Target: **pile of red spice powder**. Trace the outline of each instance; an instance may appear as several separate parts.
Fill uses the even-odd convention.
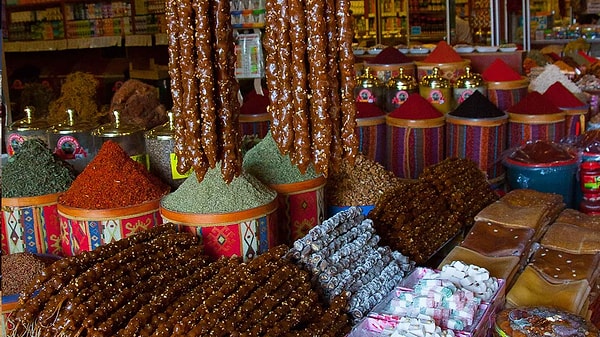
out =
[[[394,47],[391,46],[384,49],[375,57],[368,63],[375,64],[392,64],[409,63],[413,61],[404,54]]]
[[[429,63],[437,63],[435,64],[444,63],[448,63],[459,62],[463,61],[462,57],[449,45],[444,41],[440,41],[436,46],[436,47],[422,62]]]
[[[557,81],[549,87],[543,95],[544,97],[558,107],[563,108],[568,108],[581,107],[585,105],[582,101],[578,99],[575,95],[566,88],[561,82]]]
[[[263,89],[264,95],[260,95],[254,90],[252,90],[245,95],[240,111],[241,114],[267,114],[267,108],[270,103],[267,90]]]
[[[361,102],[355,102],[356,106],[357,112],[356,118],[364,118],[377,117],[381,116],[385,114],[377,105],[371,103]]]
[[[432,106],[430,102],[417,93],[413,93],[409,95],[407,100],[399,107],[390,113],[388,116],[400,119],[416,120],[427,119],[439,118],[445,115]]]
[[[558,113],[562,112],[556,105],[547,99],[541,94],[538,92],[534,91],[529,93],[524,97],[517,103],[511,107],[506,110],[511,113],[533,115],[544,115]]]
[[[133,160],[116,142],[109,140],[104,142],[98,153],[73,182],[68,190],[59,197],[59,203],[66,206],[87,209],[110,209],[137,205],[160,198],[169,192],[170,187],[148,171],[143,165]]]
[[[513,69],[501,59],[497,58],[490,65],[481,75],[484,80],[490,82],[499,82],[514,81],[519,80],[522,78],[520,74]]]

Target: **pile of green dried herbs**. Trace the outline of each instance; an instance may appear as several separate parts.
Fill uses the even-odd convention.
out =
[[[275,200],[277,193],[246,172],[243,172],[230,183],[226,184],[221,175],[220,164],[213,169],[209,169],[201,183],[199,182],[194,173],[184,181],[176,191],[164,197],[161,201],[161,205],[166,209],[173,211],[185,213],[212,214],[215,213],[230,213],[259,207],[267,204]]]
[[[76,176],[76,171],[68,164],[52,153],[45,143],[39,139],[29,139],[24,141],[19,151],[9,158],[2,170],[2,198],[8,198],[31,197],[63,192],[69,188]]]
[[[308,167],[306,173],[302,174],[298,168],[291,161],[289,155],[282,155],[279,150],[270,132],[258,143],[254,146],[244,155],[243,164],[244,170],[256,177],[264,183],[269,185],[278,184],[289,184],[313,179],[318,177],[312,165]]]

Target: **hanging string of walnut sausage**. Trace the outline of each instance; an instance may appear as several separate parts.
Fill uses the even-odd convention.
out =
[[[336,171],[343,159],[353,162],[358,150],[358,139],[355,133],[356,121],[356,109],[352,97],[355,84],[354,73],[354,57],[352,51],[352,30],[350,16],[350,0],[266,0],[266,38],[264,43],[266,58],[266,82],[270,95],[271,133],[282,154],[289,154],[292,161],[303,173],[311,162],[317,172],[327,176],[330,170]]]

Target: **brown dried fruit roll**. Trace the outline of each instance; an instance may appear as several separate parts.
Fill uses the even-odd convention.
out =
[[[311,142],[309,132],[309,120],[308,115],[309,105],[307,81],[306,60],[307,45],[306,44],[306,33],[305,29],[306,25],[305,9],[302,0],[288,0],[290,20],[290,38],[292,50],[292,69],[291,78],[293,90],[293,129],[294,135],[293,140],[294,144],[291,157],[293,162],[303,174],[311,163]]]
[[[277,47],[279,43],[279,35],[281,32],[278,26],[279,23],[278,16],[280,6],[277,0],[265,0],[265,7],[267,10],[265,16],[265,42],[264,42],[266,67],[265,72],[266,83],[268,88],[270,101],[268,109],[271,117],[270,131],[278,147],[282,140],[282,120],[281,109],[279,104],[280,100],[281,89],[279,86],[280,67],[278,56]]]
[[[188,160],[188,156],[185,145],[186,131],[182,114],[181,99],[182,101],[183,91],[181,77],[181,71],[179,65],[180,60],[179,31],[179,19],[178,14],[177,1],[173,0],[168,0],[165,7],[165,13],[167,24],[168,46],[168,52],[169,58],[168,65],[170,80],[171,94],[173,103],[172,110],[174,115],[175,131],[174,137],[175,141],[174,151],[178,158],[177,171],[182,174],[188,171],[191,167],[191,161]]]
[[[213,1],[212,5],[215,21],[213,29],[215,38],[213,48],[215,55],[215,63],[217,75],[217,99],[219,103],[219,112],[218,116],[220,132],[220,141],[222,148],[221,172],[225,182],[230,183],[241,171],[241,156],[238,145],[238,141],[237,126],[235,122],[237,118],[234,114],[239,115],[239,105],[236,100],[230,99],[234,96],[232,92],[236,88],[234,76],[235,69],[233,69],[229,58],[231,53],[234,53],[230,11],[230,5],[228,1]]]
[[[292,56],[290,30],[293,28],[290,24],[290,14],[289,5],[286,0],[277,0],[278,21],[277,26],[279,31],[278,38],[277,52],[279,68],[280,70],[278,80],[278,85],[280,89],[279,104],[281,119],[281,134],[279,147],[284,155],[293,150],[294,127],[292,123],[293,118],[292,114],[294,109],[292,82],[293,78],[292,65]],[[295,27],[297,29],[303,29],[303,27]]]
[[[212,65],[213,61],[211,28],[210,0],[194,0],[193,5],[195,16],[195,27],[196,61],[195,72],[199,82],[198,99],[200,114],[201,125],[200,138],[203,149],[210,167],[214,168],[218,160],[217,112],[215,101],[215,79]]]
[[[342,127],[341,114],[341,105],[339,91],[340,84],[339,81],[339,66],[338,62],[339,44],[336,13],[336,2],[333,0],[326,0],[325,9],[325,20],[327,24],[328,39],[327,44],[327,59],[329,60],[328,71],[330,90],[336,94],[331,95],[331,103],[329,111],[332,127],[331,154],[330,167],[334,172],[338,172],[342,162],[343,150],[341,132]]]
[[[352,49],[353,31],[350,14],[350,0],[340,0],[338,3],[337,16],[337,21],[339,45],[340,89],[342,116],[342,130],[341,134],[344,146],[344,157],[353,163],[354,159],[358,152],[358,138],[355,131],[356,125],[356,108],[353,97],[353,93],[356,82],[354,74],[354,58]]]
[[[326,24],[323,19],[325,11],[325,4],[323,0],[306,0],[306,7],[308,11],[306,18],[307,27],[309,70],[309,87],[311,92],[310,103],[310,113],[312,146],[313,152],[312,156],[316,172],[321,173],[327,177],[330,154],[331,138],[332,134],[331,129],[331,120],[329,114],[330,99],[328,75],[326,71],[327,67],[327,39]]]
[[[204,154],[199,141],[199,116],[197,112],[198,100],[198,83],[195,74],[195,58],[194,27],[192,20],[193,15],[192,0],[178,1],[177,7],[179,20],[179,40],[180,54],[179,64],[181,71],[181,78],[183,90],[181,104],[182,117],[184,121],[185,132],[183,140],[192,161],[192,166],[196,172],[197,176],[201,169]]]

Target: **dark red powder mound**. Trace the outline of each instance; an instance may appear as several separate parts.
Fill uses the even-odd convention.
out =
[[[558,107],[563,108],[583,107],[586,104],[581,101],[560,82],[557,81],[549,87],[543,95],[544,97]]]
[[[392,64],[409,63],[413,61],[404,54],[394,47],[391,46],[384,49],[375,57],[368,63],[377,64]]]
[[[371,103],[361,102],[356,102],[357,115],[356,118],[362,118],[377,117],[381,116],[385,114],[377,105]]]
[[[429,102],[418,93],[413,93],[409,95],[407,100],[399,107],[390,113],[389,116],[394,118],[414,120],[429,119],[438,118],[443,116],[443,114],[432,106],[430,102]]]
[[[482,73],[483,80],[490,82],[502,82],[519,80],[521,79],[521,75],[513,69],[502,60],[498,58]]]
[[[463,61],[462,57],[449,45],[444,41],[440,41],[437,45],[435,49],[425,58],[423,62],[428,63],[446,63],[459,62]]]
[[[571,160],[575,157],[560,144],[545,140],[540,140],[533,142],[531,142],[517,149],[514,153],[510,155],[510,158],[517,161],[525,163],[534,164],[550,163],[560,161],[566,161]]]
[[[552,114],[561,112],[561,110],[553,103],[547,99],[541,94],[538,92],[534,91],[529,93],[524,97],[516,104],[506,110],[511,113],[521,114],[538,115]]]
[[[503,111],[501,110],[485,96],[476,90],[464,101],[453,111],[448,114],[457,117],[472,118],[490,118],[501,117],[505,115]]]
[[[264,96],[259,94],[254,90],[250,91],[244,98],[244,101],[240,109],[240,114],[263,114],[267,113],[267,108],[270,102],[268,97],[268,93],[266,89],[263,89]]]

